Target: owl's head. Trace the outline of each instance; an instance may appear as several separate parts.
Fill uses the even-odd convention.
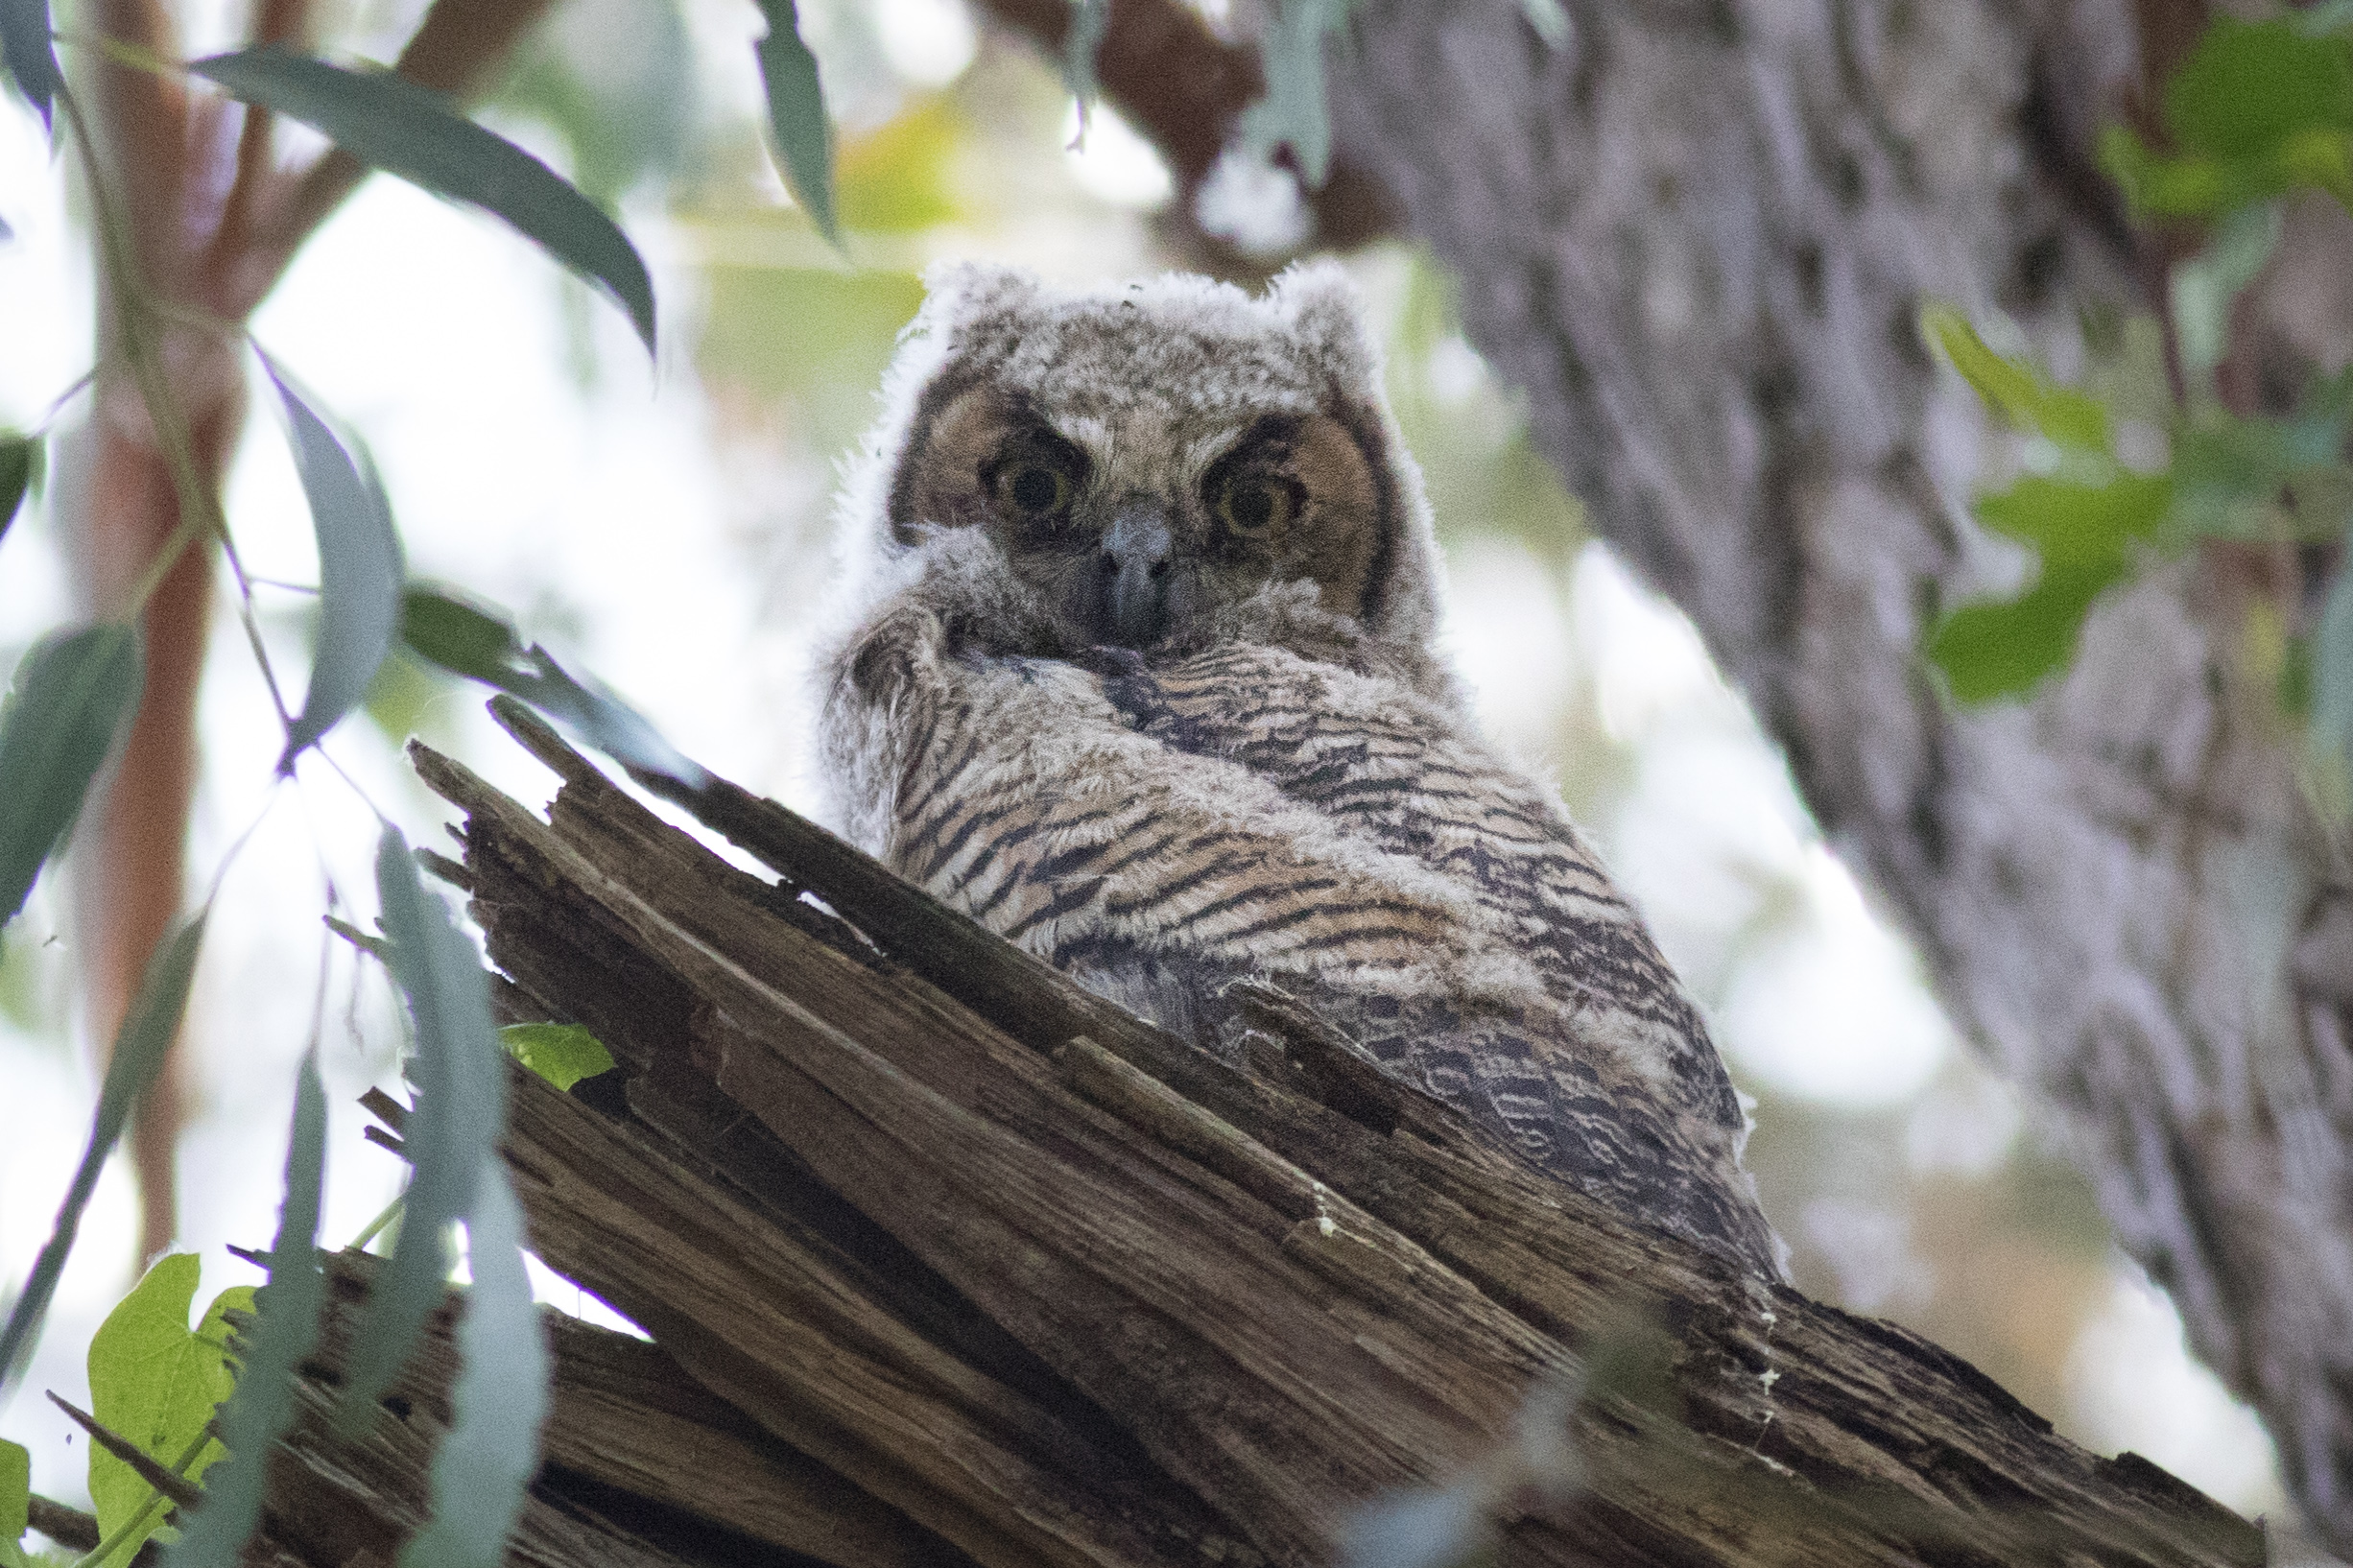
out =
[[[1379,363],[1344,273],[1330,263],[1291,269],[1257,299],[1231,286],[1182,274],[1097,289],[1057,290],[1021,272],[964,264],[939,269],[886,382],[887,415],[848,476],[845,523],[887,559],[957,535],[986,537],[1067,648],[1194,649],[1230,635],[1244,606],[1272,596],[1350,623],[1367,637],[1419,653],[1436,628],[1437,557],[1417,470],[1402,450],[1379,387]]]

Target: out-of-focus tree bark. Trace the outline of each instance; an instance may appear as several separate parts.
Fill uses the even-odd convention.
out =
[[[2080,308],[2149,311],[2193,235],[2136,232],[2090,155],[2100,126],[2124,117],[2151,126],[2155,90],[2205,24],[2205,0],[1566,0],[1570,37],[1548,48],[1515,0],[1367,0],[1329,59],[1338,162],[1377,186],[1456,276],[1472,342],[1529,399],[1534,437],[1618,552],[1690,615],[1779,745],[1822,827],[1919,946],[1954,1016],[2034,1098],[2094,1182],[2122,1242],[2175,1296],[2200,1355],[2265,1415],[2294,1495],[2339,1551],[2353,1547],[2353,891],[2298,782],[2298,738],[2246,648],[2246,613],[2259,604],[2308,630],[2332,561],[2235,546],[2158,567],[2096,607],[2073,669],[2032,701],[1961,714],[1942,701],[1914,651],[1938,608],[2009,584],[2023,564],[1967,518],[1986,425],[1971,395],[1929,361],[1913,322],[1925,297],[2012,315],[2065,369],[2081,362]],[[2244,412],[2294,393],[2306,368],[2353,360],[2352,219],[2316,202],[2294,211],[2279,259],[2241,308],[2221,389]],[[1200,137],[1167,81],[1129,80],[1106,49],[1105,91],[1157,138]],[[1120,0],[1113,34],[1133,14],[1179,12],[1171,0]],[[1199,118],[1230,134],[1223,95],[1204,88]],[[1028,25],[1020,0],[987,0],[1001,19]]]
[[[170,413],[185,435],[197,487],[214,510],[246,411],[239,330],[310,234],[361,179],[362,166],[337,152],[287,169],[276,164],[269,116],[193,88],[184,79],[99,58],[84,78],[90,126],[111,210],[121,216],[128,292],[105,265],[91,427],[70,445],[64,481],[72,575],[83,611],[99,619],[129,615],[141,582],[182,524],[182,492],[130,362],[126,324],[155,344]],[[111,1042],[155,945],[181,910],[186,827],[196,777],[195,708],[213,596],[212,540],[187,549],[141,611],[146,685],[123,754],[92,805],[77,858],[77,917],[92,1037]],[[551,0],[438,0],[402,55],[402,73],[463,99],[481,95]],[[184,1111],[184,1075],[176,1052],[137,1112],[131,1142],[141,1194],[141,1256],[158,1253],[178,1230],[173,1156]],[[173,14],[156,0],[94,0],[86,20],[93,33],[169,59],[180,49]],[[249,27],[251,42],[300,45],[310,26],[310,0],[258,0]]]
[[[2079,307],[2148,309],[2177,244],[2134,235],[2088,156],[2098,126],[2147,102],[2134,14],[2115,3],[1569,4],[1574,36],[1550,51],[1505,0],[1377,0],[1361,11],[1355,49],[1332,54],[1339,145],[1382,181],[1458,279],[1472,340],[1529,396],[1535,437],[1616,548],[1689,614],[1780,745],[1823,828],[1921,947],[1957,1019],[2052,1113],[2126,1246],[2175,1296],[2200,1354],[2265,1414],[2294,1495],[2339,1550],[2353,1548],[2353,1082],[2344,1004],[2353,997],[2353,894],[2297,781],[2298,736],[2244,652],[2247,610],[2261,603],[2308,627],[2322,561],[2219,548],[2156,569],[2096,607],[2071,672],[2031,701],[1962,714],[1939,699],[1914,650],[1937,608],[2004,584],[2016,567],[1965,515],[1984,427],[1972,399],[1923,354],[1913,323],[1924,296],[2013,314],[2065,365],[2080,358]],[[2282,340],[2261,368],[2239,359],[2242,404],[2294,381],[2275,368],[2345,336],[2342,213],[2301,212],[2272,280],[2248,308]],[[2144,5],[2153,53],[2176,54],[2199,24],[2198,7]]]

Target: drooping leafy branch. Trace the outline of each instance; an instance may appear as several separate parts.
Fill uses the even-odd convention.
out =
[[[1928,631],[1924,651],[1957,701],[1971,704],[2022,696],[2069,665],[2091,605],[2152,558],[2175,557],[2204,544],[2340,546],[2353,528],[2353,470],[2344,450],[2353,422],[2353,374],[2315,379],[2291,411],[2270,416],[2232,406],[2216,386],[2229,353],[2232,307],[2268,264],[2281,235],[2281,202],[2316,190],[2353,207],[2353,7],[2333,4],[2264,21],[2216,19],[2163,86],[2160,115],[2166,149],[2121,124],[2104,132],[2100,158],[2136,218],[2151,224],[2205,225],[2202,242],[2170,271],[2162,323],[2174,393],[2141,422],[2142,451],[2127,454],[2130,419],[2100,395],[2052,385],[2024,352],[1998,352],[1954,309],[1934,303],[1922,311],[1922,334],[1988,406],[2026,438],[2023,476],[1975,501],[1979,521],[2033,552],[2032,581],[2017,596],[1948,607]],[[2340,568],[2315,629],[2297,631],[2290,606],[2279,667],[2280,701],[2291,715],[2304,722],[2325,798],[2341,801],[2353,733],[2353,576]]]

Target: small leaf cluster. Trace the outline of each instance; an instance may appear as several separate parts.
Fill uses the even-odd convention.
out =
[[[2227,350],[2232,305],[2270,260],[2281,233],[2280,199],[2315,188],[2353,206],[2353,4],[2331,4],[2269,21],[2215,20],[2164,87],[2165,152],[2121,125],[2105,132],[2101,158],[2140,219],[2207,223],[2203,244],[2173,269],[2166,306],[2180,390],[2143,429],[2151,455],[2130,463],[2119,451],[2124,422],[2107,400],[2052,383],[2025,356],[1995,351],[1957,311],[1934,302],[1921,311],[1921,335],[1994,412],[2026,437],[2026,473],[2006,488],[1978,496],[1973,511],[1986,529],[2028,547],[2034,558],[2032,581],[2018,596],[1948,608],[1927,630],[1924,651],[1955,699],[1966,704],[2022,696],[2071,662],[2091,604],[2150,558],[2177,555],[2207,540],[2253,544],[2343,544],[2353,524],[2353,472],[2345,447],[2353,420],[2353,372],[2316,382],[2288,414],[2264,417],[2230,413],[2214,393],[2213,378]],[[2340,776],[2353,743],[2353,579],[2340,570],[2314,635],[2291,640],[2278,669],[2283,706],[2306,720],[2315,758]]]

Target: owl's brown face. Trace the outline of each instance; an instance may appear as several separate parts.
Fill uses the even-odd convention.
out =
[[[1238,603],[1272,582],[1313,582],[1327,610],[1362,620],[1373,615],[1401,525],[1375,417],[1347,411],[1268,413],[1237,421],[1230,410],[1189,410],[1181,397],[1139,399],[1114,410],[1044,410],[1034,397],[986,384],[933,386],[918,405],[909,446],[889,494],[891,532],[903,545],[916,542],[926,527],[986,529],[1021,578],[1040,594],[1074,649],[1110,644],[1142,650],[1199,643],[1221,607]]]

